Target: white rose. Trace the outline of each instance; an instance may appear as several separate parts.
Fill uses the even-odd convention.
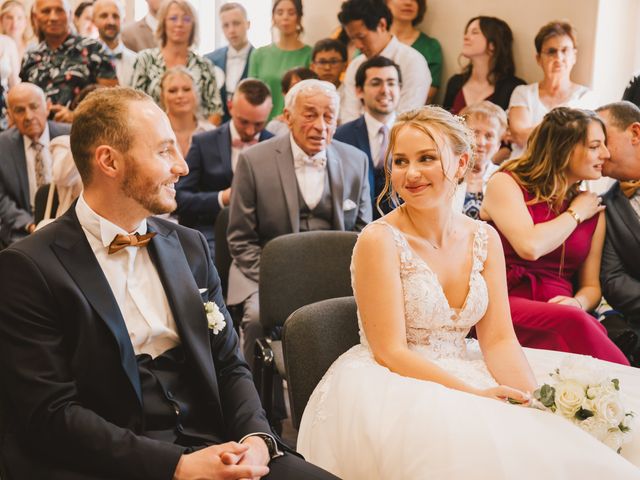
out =
[[[213,302],[209,301],[204,304],[206,314],[208,323],[208,327],[212,330],[214,335],[216,335],[225,328],[226,322],[224,316],[217,305]]]
[[[602,441],[606,445],[616,452],[620,449],[622,445],[625,441],[624,434],[618,429],[612,429],[607,433]]]
[[[585,389],[583,385],[573,380],[567,380],[555,386],[555,403],[559,413],[568,418],[573,418],[580,408],[585,398]]]
[[[617,395],[608,394],[604,396],[594,400],[596,407],[597,415],[607,422],[610,427],[618,427],[625,416],[624,408]]]
[[[578,426],[599,440],[602,441],[608,432],[608,426],[606,422],[602,419],[598,417],[590,417],[585,420],[578,423]]]
[[[589,386],[586,392],[587,397],[590,399],[595,399],[605,394],[605,391],[601,385],[596,385],[594,386]]]
[[[622,427],[630,429],[632,427],[633,421],[633,415],[629,414],[626,414],[622,420],[621,423]]]

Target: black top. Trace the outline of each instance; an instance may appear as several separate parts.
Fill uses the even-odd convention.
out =
[[[514,89],[519,85],[527,84],[526,82],[518,77],[513,76],[503,78],[496,82],[494,93],[487,99],[505,110],[508,108],[511,95]],[[448,82],[444,99],[443,106],[446,110],[451,110],[456,96],[462,88],[464,84],[464,78],[462,74],[456,74],[451,77]]]

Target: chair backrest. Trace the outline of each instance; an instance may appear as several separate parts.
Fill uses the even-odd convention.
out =
[[[50,184],[45,184],[38,188],[35,195],[34,202],[34,223],[37,224],[44,218],[49,192]],[[56,213],[59,204],[58,197],[58,193],[56,188],[54,195],[51,210],[51,218],[56,218]]]
[[[229,250],[227,240],[227,229],[229,221],[229,208],[225,207],[219,211],[214,224],[215,252],[213,252],[215,265],[221,280],[221,284],[224,298],[226,299],[228,288],[228,279],[229,271],[232,260]]]
[[[357,234],[353,232],[335,231],[314,231],[284,235],[277,237],[266,244],[261,255],[259,287],[260,319],[263,326],[270,328],[283,325],[288,316],[302,306],[326,299],[352,295],[350,272],[350,265],[353,248],[357,239]]]
[[[306,405],[314,389],[331,365],[340,355],[359,342],[358,326],[355,300],[350,296],[325,300],[301,307],[288,318],[283,328],[283,350],[293,426],[298,429]]]

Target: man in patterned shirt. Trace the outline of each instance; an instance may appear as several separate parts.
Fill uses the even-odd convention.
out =
[[[34,6],[35,20],[44,40],[35,48],[29,51],[25,56],[20,75],[23,81],[34,83],[43,89],[47,97],[52,102],[51,111],[55,121],[72,122],[73,114],[69,108],[69,104],[82,89],[91,84],[98,84],[106,86],[114,86],[118,84],[115,69],[102,45],[95,40],[73,34],[70,28],[70,9],[67,0],[36,0]]]

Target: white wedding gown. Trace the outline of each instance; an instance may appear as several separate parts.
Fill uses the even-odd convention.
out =
[[[547,412],[506,403],[447,388],[439,384],[401,376],[378,364],[373,357],[360,323],[360,343],[341,356],[332,366],[314,391],[304,412],[298,439],[298,449],[308,461],[324,468],[345,480],[438,479],[536,480],[567,479],[640,479],[640,369],[600,361],[613,378],[619,378],[625,407],[636,412],[633,440],[624,445],[621,456],[562,417]],[[473,265],[467,299],[459,313],[450,307],[436,276],[425,262],[412,251],[402,233],[390,226],[399,251],[401,280],[403,285],[407,340],[411,348],[471,385],[484,388],[496,385],[484,362],[476,341],[465,338],[469,331],[483,316],[489,300],[482,272],[485,258],[487,237],[484,224],[479,222],[473,245]],[[549,375],[567,354],[543,350],[524,349],[539,383],[549,382]]]

